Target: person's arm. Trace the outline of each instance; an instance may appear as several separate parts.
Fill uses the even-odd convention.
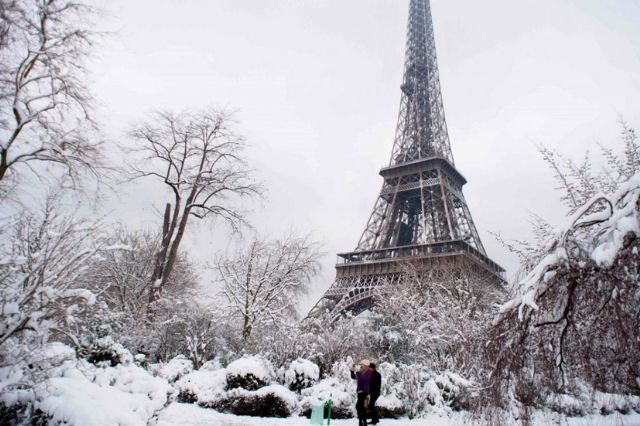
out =
[[[349,372],[351,373],[351,378],[353,379],[357,379],[357,376],[353,369]]]

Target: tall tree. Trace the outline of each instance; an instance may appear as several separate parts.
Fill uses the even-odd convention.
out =
[[[41,165],[48,165],[69,177],[74,185],[78,184],[80,175],[88,171],[96,176],[101,162],[100,145],[94,135],[96,127],[91,115],[91,96],[85,84],[86,71],[85,62],[94,41],[94,33],[88,29],[92,8],[71,0],[0,0],[0,183],[5,187],[9,178],[15,178],[25,171],[34,172],[41,179],[45,176]]]
[[[149,292],[148,308],[149,316],[153,316],[153,305],[175,266],[180,246],[190,219],[222,218],[235,230],[246,223],[242,212],[235,202],[238,198],[260,195],[259,185],[255,182],[243,156],[245,145],[243,138],[235,134],[231,128],[231,118],[226,112],[213,109],[205,109],[196,112],[186,111],[178,114],[168,112],[155,114],[151,120],[138,126],[131,132],[131,136],[139,145],[137,149],[144,156],[132,168],[134,178],[148,177],[158,180],[168,187],[172,196],[165,209],[161,244],[156,256],[155,266],[150,278],[152,285]]]

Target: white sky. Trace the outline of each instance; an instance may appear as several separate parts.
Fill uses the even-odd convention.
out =
[[[323,262],[324,271],[304,306],[312,304],[333,281],[335,253],[354,250],[383,182],[377,171],[389,161],[400,98],[408,0],[95,0],[106,13],[102,29],[116,33],[103,41],[98,58],[92,62],[94,92],[101,104],[99,115],[111,140],[126,140],[125,130],[151,110],[193,108],[209,105],[224,106],[237,110],[238,128],[251,145],[249,160],[268,189],[267,201],[255,204],[250,219],[261,233],[277,237],[292,229],[300,233],[312,232],[327,254]],[[637,129],[640,125],[640,4],[637,0],[431,0],[444,103],[456,166],[469,182],[463,190],[489,256],[513,273],[518,263],[487,232],[495,231],[510,239],[529,237],[529,212],[535,212],[557,224],[563,216],[550,174],[535,148],[540,143],[578,159],[588,149],[617,144],[621,116]],[[119,188],[119,196],[107,203],[114,215],[132,226],[153,227],[161,226],[154,207],[163,205],[166,195],[161,187],[144,182]],[[193,228],[186,246],[198,262],[210,260],[216,251],[228,246],[228,233],[219,225],[208,223]]]

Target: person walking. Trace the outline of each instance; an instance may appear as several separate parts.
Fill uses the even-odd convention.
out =
[[[356,366],[354,363],[351,370],[351,378],[357,380],[357,398],[356,409],[359,422],[359,426],[367,426],[367,400],[369,397],[370,389],[370,385],[372,374],[369,368],[370,364],[368,360],[365,359],[361,361],[360,367],[360,371],[356,372]]]
[[[370,387],[370,398],[369,407],[372,419],[371,424],[379,424],[379,419],[377,411],[375,404],[380,395],[381,391],[381,374],[377,371],[376,366],[373,362],[370,365],[371,376]]]

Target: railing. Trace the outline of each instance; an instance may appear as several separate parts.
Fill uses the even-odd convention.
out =
[[[355,263],[375,261],[381,261],[387,259],[413,258],[430,255],[459,253],[466,252],[479,259],[485,264],[494,272],[504,278],[505,270],[478,250],[462,240],[452,240],[428,244],[386,248],[384,249],[358,251],[347,253],[342,253],[337,255],[337,266]]]

